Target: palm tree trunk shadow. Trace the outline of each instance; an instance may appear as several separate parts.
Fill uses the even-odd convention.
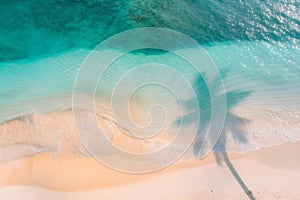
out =
[[[224,161],[234,177],[242,188],[247,195],[248,195],[249,199],[254,200],[255,200],[255,197],[253,195],[251,190],[249,190],[249,189],[237,172],[231,162],[229,158],[227,153],[226,152],[222,152],[222,154]]]
[[[204,143],[214,145],[213,149],[215,154],[217,163],[220,164],[223,160],[239,184],[247,195],[251,200],[256,200],[252,193],[248,188],[239,175],[232,164],[227,154],[227,139],[230,134],[234,140],[242,144],[247,143],[247,135],[245,131],[243,131],[243,126],[250,121],[241,117],[237,116],[231,112],[231,109],[238,105],[243,100],[250,95],[251,91],[245,91],[238,89],[230,91],[225,91],[227,108],[226,113],[226,120],[223,128],[223,132],[221,136],[216,144],[209,142],[210,138],[214,138],[212,133],[209,134],[208,141],[203,140],[205,139],[203,134],[210,123],[212,110],[211,109],[212,106],[211,101],[210,91],[206,84],[204,77],[200,76],[195,80],[193,87],[197,94],[196,100],[192,99],[184,102],[183,104],[187,109],[192,111],[188,114],[184,115],[176,121],[175,121],[177,125],[187,125],[195,121],[197,115],[200,110],[201,112],[199,126],[197,127],[202,127],[198,131],[193,148],[196,157],[200,157],[206,153],[201,150]],[[212,81],[214,86],[211,90],[214,91],[217,96],[213,96],[217,99],[219,94],[217,93],[219,85],[217,81]],[[226,76],[226,71],[222,73],[224,79]],[[198,112],[195,108],[198,108]],[[218,152],[223,152],[219,154]]]

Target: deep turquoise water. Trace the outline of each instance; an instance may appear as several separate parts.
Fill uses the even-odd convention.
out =
[[[243,98],[239,106],[243,110],[256,113],[247,116],[253,121],[272,116],[266,129],[261,130],[266,136],[274,136],[274,140],[257,138],[247,147],[231,148],[235,151],[245,151],[257,149],[261,147],[276,144],[282,141],[295,141],[300,139],[300,125],[291,121],[297,121],[300,117],[300,2],[288,0],[250,0],[246,1],[220,0],[197,1],[193,0],[178,1],[174,0],[159,1],[127,0],[116,1],[94,0],[50,0],[44,1],[32,0],[28,1],[2,0],[0,6],[0,123],[13,118],[22,114],[57,110],[61,108],[69,108],[72,102],[71,97],[76,74],[81,64],[92,49],[100,42],[117,33],[134,28],[143,27],[160,27],[169,28],[186,34],[196,40],[209,54],[222,74],[227,91],[239,90],[249,92],[246,98],[237,96],[231,97],[236,99]],[[119,66],[124,68],[146,62],[161,62],[180,69],[185,74],[186,64],[170,54],[154,54],[148,55],[147,51],[140,53],[127,55]],[[116,71],[112,70],[103,78],[109,82],[113,82],[114,72],[116,76],[123,70]],[[244,130],[245,134],[260,134],[261,127]],[[99,95],[110,92],[111,87],[97,89]],[[261,112],[252,109],[262,107]],[[217,150],[223,150],[221,145]],[[233,120],[228,124],[237,122]],[[240,133],[240,128],[235,130]]]
[[[264,41],[270,44],[285,42],[291,42],[297,46],[299,35],[299,1],[278,0],[274,1],[266,0],[255,0],[241,1],[226,0],[222,1],[212,0],[204,1],[188,0],[184,1],[168,0],[164,1],[154,0],[149,1],[135,0],[122,1],[90,0],[56,0],[40,1],[36,0],[24,1],[6,1],[1,1],[0,19],[1,23],[0,40],[1,49],[0,56],[0,61],[31,58],[80,48],[93,49],[98,43],[111,36],[122,31],[138,27],[152,26],[170,28],[184,33],[195,39],[201,44],[213,45],[219,42],[225,42]]]

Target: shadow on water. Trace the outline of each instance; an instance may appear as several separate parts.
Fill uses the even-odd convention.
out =
[[[214,145],[212,149],[216,159],[216,161],[220,166],[224,162],[246,194],[247,194],[250,199],[254,200],[255,198],[235,169],[230,160],[227,153],[227,149],[226,143],[229,136],[236,141],[243,144],[247,143],[248,139],[246,133],[243,129],[244,125],[250,122],[250,120],[240,117],[232,113],[232,109],[236,106],[242,101],[250,95],[251,91],[245,91],[238,89],[230,91],[225,91],[226,101],[226,114],[225,123],[221,135],[216,144],[212,141],[214,137],[211,135],[215,133],[208,133],[208,138],[205,140],[204,138],[207,130],[210,123],[214,123],[211,119],[212,111],[211,94],[210,90],[217,91],[220,86],[218,81],[214,80],[213,81],[211,90],[208,88],[205,79],[205,73],[197,77],[193,84],[194,91],[196,91],[197,102],[194,98],[183,103],[183,104],[187,109],[191,111],[189,114],[184,115],[176,121],[176,124],[185,126],[195,121],[199,110],[201,114],[200,116],[199,127],[200,127],[197,133],[193,147],[193,152],[195,157],[199,158],[203,157],[206,153],[202,150],[203,145]],[[227,71],[221,71],[222,79],[226,79],[227,75]],[[218,94],[212,98],[216,99],[221,98],[221,94],[217,92],[213,94]],[[194,106],[199,106],[196,112]],[[198,105],[195,105],[196,101]]]

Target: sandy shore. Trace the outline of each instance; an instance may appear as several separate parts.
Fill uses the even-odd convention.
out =
[[[34,157],[25,159],[25,161],[17,166],[1,166],[0,171],[0,199],[81,199],[177,199],[248,199],[225,165],[219,166],[215,163],[212,154],[203,160],[182,162],[177,163],[170,167],[155,173],[140,175],[125,174],[112,170],[101,165],[96,161],[90,158],[79,160],[75,160],[71,158],[62,158],[52,162],[47,154],[42,154]],[[256,199],[300,199],[300,160],[297,159],[300,153],[300,142],[296,143],[288,143],[273,147],[265,148],[259,151],[243,154],[230,154],[233,164],[245,182],[252,191]]]

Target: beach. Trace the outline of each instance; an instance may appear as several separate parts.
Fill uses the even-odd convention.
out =
[[[76,159],[67,157],[52,161],[47,153],[25,159],[25,160],[14,167],[1,166],[1,170],[0,178],[1,182],[0,199],[54,199],[127,199],[185,199],[189,200],[198,199],[249,199],[243,191],[224,163],[220,166],[216,164],[212,154],[202,160],[184,161],[176,163],[170,167],[153,173],[137,175],[138,174],[128,174],[115,171],[104,166],[92,158]],[[233,164],[241,177],[257,199],[299,199],[300,193],[299,189],[300,181],[300,162],[297,158],[300,152],[300,142],[295,143],[287,143],[272,147],[264,148],[258,151],[241,154],[229,154]]]
[[[3,0],[0,7],[0,200],[33,200],[37,199],[80,200],[86,199],[105,200],[197,200],[201,199],[216,200],[289,200],[300,199],[300,68],[300,1],[276,0],[259,1],[211,0],[204,1],[178,0],[116,0],[112,1],[98,0],[26,0]]]

